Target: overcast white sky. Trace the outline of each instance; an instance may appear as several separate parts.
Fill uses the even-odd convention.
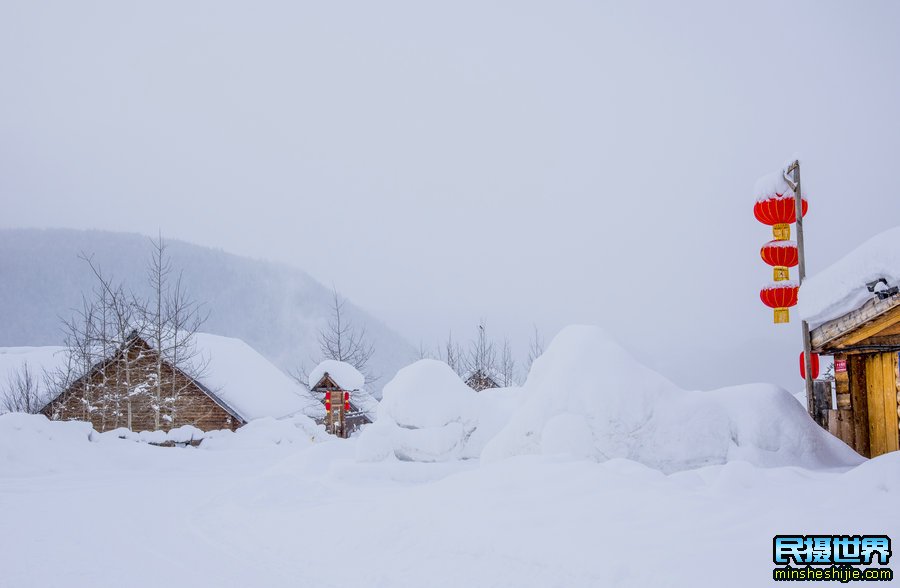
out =
[[[497,335],[507,331],[523,354],[533,322],[548,334],[573,321],[605,325],[642,357],[684,386],[700,387],[767,379],[798,388],[799,322],[775,327],[757,292],[772,276],[757,254],[771,232],[752,218],[752,183],[798,152],[811,205],[806,225],[809,270],[814,273],[872,234],[900,223],[900,198],[894,181],[900,152],[900,4],[893,2],[600,3],[578,2],[319,2],[1,2],[0,7],[0,226],[94,228],[155,233],[299,266],[377,314],[412,341],[438,342],[450,328],[466,336],[480,316]]]

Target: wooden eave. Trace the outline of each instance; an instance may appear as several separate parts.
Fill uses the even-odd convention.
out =
[[[853,353],[900,350],[900,295],[881,300],[874,297],[859,308],[819,326],[811,331],[810,335],[813,352],[827,355]]]

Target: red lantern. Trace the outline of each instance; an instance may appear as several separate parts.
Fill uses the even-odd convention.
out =
[[[757,201],[754,206],[754,216],[762,223],[773,227],[773,235],[776,240],[786,240],[790,238],[790,224],[796,222],[796,207],[794,195],[785,196],[777,193],[776,196]],[[807,214],[808,204],[806,199],[802,199],[801,204],[803,217]]]
[[[349,399],[350,397],[350,393],[348,392],[344,392],[344,411],[349,413],[350,409],[350,403]]]
[[[774,268],[773,275],[775,281],[780,281],[789,279],[789,272],[788,268],[796,266],[799,262],[797,245],[794,241],[780,240],[774,240],[765,244],[760,250],[760,254],[763,261]]]
[[[811,377],[812,379],[816,379],[819,374],[819,369],[820,363],[818,354],[812,353],[810,355]],[[799,358],[801,378],[806,379],[806,374],[804,356],[804,352],[801,352]]]
[[[764,304],[774,309],[774,323],[785,323],[789,322],[789,307],[796,306],[799,287],[796,283],[783,281],[774,283],[764,288],[760,292],[760,298]]]
[[[325,394],[325,405],[326,411],[330,412],[331,408],[331,400],[332,396],[331,391],[326,391]]]

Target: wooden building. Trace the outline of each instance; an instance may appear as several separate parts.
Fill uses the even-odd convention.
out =
[[[73,382],[39,412],[54,420],[81,420],[91,422],[94,429],[101,432],[122,427],[137,431],[148,430],[166,430],[188,424],[203,430],[229,429],[234,430],[246,422],[236,411],[200,382],[165,361],[162,362],[163,395],[171,400],[162,407],[153,391],[157,372],[158,353],[142,338],[135,333],[122,348],[112,356],[96,364],[85,374]]]
[[[251,420],[264,417],[278,418],[306,412],[320,413],[319,406],[305,389],[241,340],[198,332],[194,337],[197,354],[202,357],[200,374],[193,376],[163,360],[161,364],[162,395],[156,393],[158,353],[145,339],[135,334],[112,356],[97,363],[48,402],[40,412],[51,419],[89,421],[96,430],[103,431],[124,427],[134,431],[168,430],[184,425],[192,425],[202,430],[236,429]]]
[[[465,379],[465,384],[477,392],[487,389],[492,389],[502,387],[497,383],[500,378],[481,369],[477,369],[468,375]]]
[[[874,294],[869,300],[855,309],[816,327],[810,333],[813,352],[825,355],[833,355],[835,364],[836,406],[829,414],[829,430],[865,457],[873,457],[900,449],[900,377],[898,373],[898,354],[900,350],[900,294],[881,296]]]
[[[310,374],[308,382],[310,390],[326,408],[324,417],[317,419],[320,424],[324,424],[328,432],[343,438],[349,437],[364,426],[373,422],[377,403],[365,390],[365,377],[350,364],[333,360],[326,360],[319,364]]]

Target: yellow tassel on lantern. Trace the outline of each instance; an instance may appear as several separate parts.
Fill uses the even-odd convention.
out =
[[[789,309],[785,307],[774,308],[774,323],[776,324],[789,322]]]
[[[774,240],[789,240],[791,232],[790,228],[790,224],[784,223],[779,223],[772,226]]]
[[[785,281],[790,279],[789,272],[789,268],[785,266],[773,266],[773,273],[774,281]]]

